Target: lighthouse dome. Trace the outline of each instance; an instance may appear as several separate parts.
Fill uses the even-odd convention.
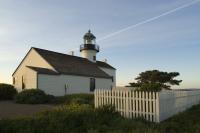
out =
[[[97,38],[92,34],[90,30],[89,29],[87,33],[85,33],[84,37],[83,35],[84,40],[93,40]]]

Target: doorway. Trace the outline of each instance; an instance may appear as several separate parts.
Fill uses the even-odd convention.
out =
[[[90,92],[93,92],[95,89],[95,78],[90,78]]]

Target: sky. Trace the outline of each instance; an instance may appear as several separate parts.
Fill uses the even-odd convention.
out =
[[[200,0],[196,0],[195,3],[166,15],[144,23],[145,21],[180,7],[194,2],[194,0],[106,0],[19,0],[0,0],[0,82],[5,83],[12,83],[12,74],[31,47],[36,47],[64,53],[68,53],[74,49],[75,55],[79,56],[78,46],[83,43],[83,35],[90,29],[97,38],[97,43],[100,47],[100,51],[97,56],[97,60],[102,60],[107,59],[109,64],[113,65],[117,70],[117,86],[123,86],[134,81],[138,74],[143,71],[157,69],[163,71],[171,72],[175,71],[180,73],[179,79],[184,81],[178,86],[173,86],[173,88],[200,88]],[[136,24],[143,22],[140,26]],[[127,28],[131,26],[135,27]]]

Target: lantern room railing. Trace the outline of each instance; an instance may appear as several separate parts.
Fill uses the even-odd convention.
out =
[[[81,45],[80,46],[80,51],[85,50],[94,50],[98,52],[99,52],[99,48],[100,50],[99,45],[93,44],[83,44]]]

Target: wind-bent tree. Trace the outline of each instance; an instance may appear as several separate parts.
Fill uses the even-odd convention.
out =
[[[129,86],[132,87],[137,87],[141,90],[145,90],[160,91],[162,89],[170,89],[171,87],[171,85],[179,85],[182,81],[183,80],[179,80],[173,79],[181,74],[177,73],[179,72],[164,72],[157,70],[149,70],[151,71],[147,71],[140,73],[138,77],[134,79],[138,82],[135,82],[129,83]]]

